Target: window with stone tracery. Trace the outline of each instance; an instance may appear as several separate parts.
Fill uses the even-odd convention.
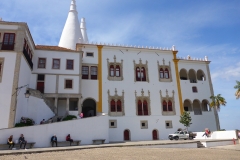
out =
[[[160,89],[160,95],[162,107],[162,115],[176,115],[175,105],[174,100],[174,91],[172,91],[172,96],[171,98],[168,94],[168,90],[166,90],[166,94],[163,98],[162,93],[162,92]]]
[[[140,59],[138,64],[135,63],[135,59],[133,62],[134,62],[134,68],[135,75],[134,77],[136,83],[136,81],[141,82],[147,82],[145,81],[149,82],[148,73],[148,61],[146,61],[146,64],[143,64],[141,59]]]
[[[108,71],[109,69],[108,74],[108,80],[115,81],[122,81],[123,79],[123,60],[120,61],[122,62],[116,62],[116,57],[114,54],[114,60],[113,62],[109,62],[109,59],[107,59]]]
[[[122,91],[122,96],[119,96],[117,93],[117,89],[115,89],[115,93],[114,95],[110,95],[110,91],[108,89],[108,93],[109,109],[109,116],[123,116],[125,115],[124,110],[124,91]]]
[[[136,102],[136,115],[140,116],[144,116],[151,115],[150,104],[150,93],[148,90],[148,96],[144,96],[144,92],[142,88],[141,95],[142,96],[137,96],[137,92],[135,90]]]
[[[165,61],[163,58],[163,64],[161,65],[160,66],[159,61],[157,61],[158,65],[159,79],[160,82],[172,82],[172,80],[170,63],[169,61],[169,65],[165,65]]]

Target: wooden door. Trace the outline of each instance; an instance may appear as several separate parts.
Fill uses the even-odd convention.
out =
[[[42,93],[44,93],[44,82],[37,82],[37,90],[38,90]]]
[[[130,139],[129,132],[130,131],[126,130],[124,132],[124,139],[125,141],[129,141]]]
[[[153,130],[152,134],[153,140],[158,140],[157,130]]]

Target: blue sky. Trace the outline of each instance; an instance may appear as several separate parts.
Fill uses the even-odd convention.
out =
[[[190,54],[191,57],[202,58],[207,55],[211,62],[210,67],[215,94],[221,94],[227,100],[227,106],[221,108],[219,115],[221,128],[228,129],[240,129],[239,121],[240,115],[240,100],[236,100],[234,95],[235,91],[233,87],[240,78],[240,0],[203,0],[199,1],[185,0],[90,0],[86,1],[82,0],[76,0],[79,18],[84,17],[86,18],[88,36],[90,41],[133,45],[161,47],[170,47],[174,44],[179,51],[177,56],[185,57]],[[68,14],[70,4],[70,0],[0,0],[0,17],[7,21],[27,22],[34,40],[36,44],[57,45]]]

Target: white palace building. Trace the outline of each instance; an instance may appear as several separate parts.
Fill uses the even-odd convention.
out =
[[[178,122],[183,111],[190,111],[192,119],[191,131],[203,131],[205,127],[215,130],[219,129],[218,115],[215,109],[209,108],[210,96],[214,94],[209,67],[210,62],[207,57],[197,59],[189,56],[185,58],[179,58],[175,46],[168,48],[163,48],[97,43],[90,43],[87,35],[85,19],[78,20],[78,14],[76,7],[75,0],[72,0],[69,13],[58,46],[35,45],[29,29],[27,23],[0,21],[0,131],[11,128],[20,121],[21,117],[30,117],[37,123],[31,128],[36,132],[47,132],[52,128],[56,128],[48,134],[56,133],[60,134],[63,125],[73,135],[78,136],[77,128],[81,128],[81,132],[88,135],[95,134],[92,138],[97,138],[97,134],[103,133],[107,142],[123,141],[128,140],[135,141],[140,140],[167,139],[168,134],[185,127]],[[46,119],[62,117],[69,115],[78,115],[82,112],[85,118],[65,122],[61,122],[43,125],[38,125],[42,119]],[[30,97],[26,99],[24,94],[26,91],[30,93]],[[79,138],[84,142],[84,137]]]

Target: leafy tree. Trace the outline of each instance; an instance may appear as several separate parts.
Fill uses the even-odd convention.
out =
[[[220,105],[225,106],[227,102],[226,102],[225,98],[221,97],[221,94],[216,95],[218,96],[213,96],[209,97],[213,100],[212,101],[210,104],[210,107],[216,107],[217,110],[220,111],[220,106],[222,106]]]
[[[188,112],[184,111],[182,115],[181,114],[179,122],[182,123],[186,128],[187,126],[187,130],[188,130],[188,126],[189,128],[192,123],[191,122],[192,119],[190,115],[190,112]]]
[[[237,85],[234,86],[235,90],[236,88],[237,90],[235,93],[236,99],[239,99],[240,97],[240,81],[236,81]]]

